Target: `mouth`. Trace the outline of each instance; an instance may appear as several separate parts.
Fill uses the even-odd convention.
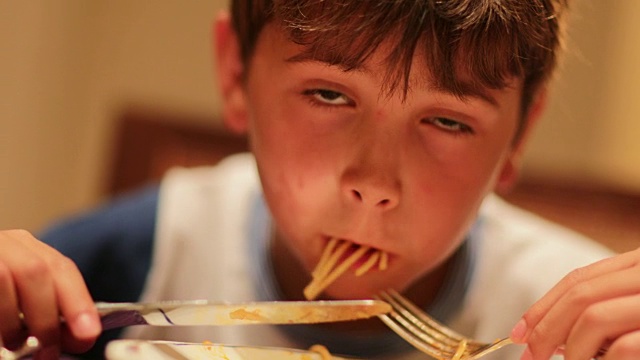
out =
[[[340,276],[350,269],[352,269],[357,277],[363,275],[372,270],[384,271],[388,268],[389,257],[388,253],[382,250],[365,245],[355,243],[344,239],[330,238],[327,242],[319,261],[312,273],[312,280],[304,290],[305,297],[309,300],[315,299],[318,295]]]
[[[356,276],[362,276],[370,270],[385,270],[388,265],[388,253],[380,249],[365,245],[354,243],[348,240],[337,239],[333,254],[341,254],[338,259],[338,264],[345,264],[350,258],[352,259],[348,262],[352,264],[349,269],[353,270]],[[331,248],[328,245],[325,249]]]

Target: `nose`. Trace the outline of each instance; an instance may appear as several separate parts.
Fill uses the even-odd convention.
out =
[[[342,191],[346,201],[352,204],[372,209],[387,210],[393,209],[399,204],[400,194],[400,184],[394,177],[381,169],[352,168],[345,172],[342,177]]]
[[[396,199],[391,195],[387,196],[386,194],[377,193],[374,191],[365,191],[356,189],[352,189],[350,196],[354,202],[363,204],[363,205],[382,209],[386,209],[394,207],[397,203]]]
[[[380,210],[390,210],[398,206],[402,192],[400,177],[402,165],[401,156],[402,144],[401,140],[402,130],[395,127],[402,122],[392,116],[393,112],[386,102],[383,109],[374,108],[375,112],[365,112],[360,122],[356,122],[354,135],[348,139],[351,141],[350,146],[345,153],[342,171],[340,175],[340,181],[341,191],[345,200],[348,204],[364,208]]]

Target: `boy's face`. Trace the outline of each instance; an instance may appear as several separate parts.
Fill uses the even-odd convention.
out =
[[[233,128],[247,128],[256,158],[266,198],[284,241],[304,267],[309,271],[315,266],[328,239],[339,238],[385,251],[390,255],[388,270],[369,273],[357,279],[350,272],[338,279],[327,291],[330,296],[341,298],[365,297],[391,287],[401,290],[445,261],[463,240],[485,195],[491,192],[510,166],[513,154],[512,140],[519,120],[521,89],[519,80],[503,90],[488,90],[481,96],[470,96],[464,99],[432,87],[425,74],[414,71],[406,99],[399,92],[387,97],[384,92],[384,52],[378,52],[360,69],[345,73],[341,68],[314,61],[295,62],[287,60],[300,53],[301,48],[291,42],[274,26],[267,26],[260,36],[244,82],[240,81],[238,60],[227,54],[220,59],[223,90],[226,100],[225,119]],[[412,69],[424,68],[423,64],[416,62]]]

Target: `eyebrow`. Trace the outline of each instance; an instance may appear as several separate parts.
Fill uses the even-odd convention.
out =
[[[341,69],[342,71],[347,72],[373,73],[372,71],[362,64],[355,66],[349,66],[343,62],[337,61],[331,61],[322,57],[314,56],[309,54],[303,53],[284,59],[288,63],[316,63],[325,65],[331,67],[336,67]]]
[[[456,81],[457,88],[453,88],[430,83],[427,90],[454,96],[464,101],[471,99],[476,99],[484,102],[496,108],[499,107],[497,100],[491,95],[486,87],[465,81]],[[345,64],[337,62],[335,63],[325,60],[321,57],[315,57],[308,54],[300,53],[284,60],[289,63],[317,63],[332,67],[336,67],[345,72],[354,72],[367,74],[371,74],[374,72],[364,65],[360,65],[353,67],[348,66]]]
[[[443,93],[457,97],[463,100],[473,99],[477,99],[487,103],[493,107],[499,107],[497,100],[491,95],[486,87],[475,85],[469,82],[459,81],[457,89],[452,89],[448,87],[433,85],[429,86],[429,90]]]

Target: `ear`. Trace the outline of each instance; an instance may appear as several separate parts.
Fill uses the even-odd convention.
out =
[[[213,31],[216,65],[217,74],[222,98],[223,108],[223,120],[227,128],[237,133],[244,133],[247,129],[247,120],[246,97],[243,80],[243,76],[244,66],[241,58],[239,41],[233,28],[232,28],[230,15],[227,11],[223,11],[217,17],[214,24]]]
[[[524,123],[519,139],[512,145],[512,149],[504,163],[501,170],[496,187],[497,194],[503,194],[507,193],[513,188],[517,181],[519,176],[522,163],[522,158],[526,144],[531,136],[534,128],[546,108],[547,98],[547,89],[544,87],[537,92],[527,113],[525,116]]]

